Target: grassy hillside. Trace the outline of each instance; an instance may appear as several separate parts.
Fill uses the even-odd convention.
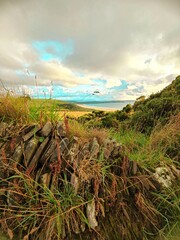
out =
[[[75,104],[71,103],[64,102],[59,100],[47,99],[31,99],[27,97],[21,97],[11,96],[7,94],[8,95],[2,96],[0,98],[0,121],[12,122],[17,123],[26,123],[37,122],[39,121],[44,122],[48,120],[55,121],[62,117],[64,113],[74,112],[74,116],[76,112],[82,113],[85,112],[90,112],[94,109],[84,108],[79,106]]]
[[[137,158],[148,163],[152,164],[152,162],[157,163],[161,162],[161,160],[168,160],[179,161],[180,137],[180,76],[178,76],[171,84],[161,91],[148,97],[147,99],[143,96],[137,99],[132,107],[129,103],[123,110],[107,113],[100,111],[95,111],[79,118],[79,122],[88,127],[94,128],[94,127],[111,129],[111,134],[117,138],[127,146],[130,156],[136,159]],[[150,155],[151,162],[147,159],[147,154]]]
[[[79,118],[79,121],[85,124],[90,126],[107,127],[107,128],[114,127],[119,127],[119,125],[129,127],[146,134],[150,135],[154,128],[159,124],[165,125],[169,121],[171,117],[179,113],[180,111],[180,76],[178,76],[171,84],[161,91],[152,95],[146,99],[144,96],[138,98],[132,106],[129,104],[121,110],[118,110],[114,112],[106,113],[102,111],[95,111],[92,113],[83,117]]]
[[[149,134],[157,124],[161,123],[162,125],[166,124],[172,115],[175,115],[179,113],[180,109],[180,76],[178,76],[172,83],[160,92],[153,94],[148,98],[147,99],[143,99],[143,98],[138,100],[134,103],[133,108],[134,113],[132,116],[130,123],[138,130],[145,133]]]

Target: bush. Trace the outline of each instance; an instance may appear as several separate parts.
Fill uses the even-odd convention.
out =
[[[160,116],[167,117],[165,116],[170,116],[174,109],[173,108],[173,100],[170,98],[156,98],[158,99],[153,99],[149,101],[146,105],[147,110],[152,110],[154,113],[154,117],[157,118],[162,117]]]
[[[143,96],[136,100],[136,101],[133,106],[134,114],[133,114],[131,119],[131,123],[130,123],[135,129],[147,134],[150,134],[155,126],[160,123],[164,126],[168,121],[172,115],[175,115],[179,113],[180,109],[180,101],[179,103],[180,95],[180,76],[178,76],[172,83],[160,92],[159,92],[155,94],[151,94],[149,98],[145,99],[144,100]]]
[[[125,113],[130,113],[130,112],[132,109],[132,105],[131,104],[127,104],[123,109],[122,111],[127,112]]]
[[[103,117],[105,114],[105,112],[101,110],[95,110],[93,112],[92,110],[92,114],[95,116],[93,117]]]
[[[129,114],[128,116],[127,112],[121,111],[116,111],[115,116],[118,121],[123,121],[129,118]]]
[[[85,126],[89,128],[102,128],[103,126],[102,121],[98,121],[98,119],[92,119],[84,123]]]
[[[106,116],[101,119],[102,123],[102,126],[106,128],[110,128],[113,127],[117,128],[119,125],[119,124],[118,120],[113,117],[113,115],[108,115]]]
[[[153,111],[144,112],[146,111],[142,112],[137,112],[133,115],[131,120],[130,125],[138,131],[142,132],[140,133],[145,133],[150,134],[150,133],[154,127],[155,123],[154,115]]]

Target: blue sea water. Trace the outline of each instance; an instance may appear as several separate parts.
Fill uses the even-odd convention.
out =
[[[97,102],[79,102],[76,104],[80,104],[86,107],[91,107],[97,109],[105,109],[103,110],[107,109],[118,110],[122,110],[124,106],[125,107],[128,104],[133,104],[134,102],[134,100],[126,100],[122,101],[113,101]]]

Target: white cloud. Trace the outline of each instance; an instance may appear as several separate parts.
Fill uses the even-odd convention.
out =
[[[87,77],[80,77],[75,74],[70,68],[65,67],[62,63],[55,61],[45,62],[41,61],[36,64],[31,66],[30,70],[32,70],[37,76],[39,80],[38,81],[40,85],[44,85],[49,82],[52,81],[53,81],[54,84],[58,85],[58,84],[65,87],[72,87],[76,86],[80,84],[85,84],[91,83],[90,79]]]
[[[153,91],[159,90],[171,81],[160,81],[170,75],[178,75],[180,68],[180,44],[179,40],[180,32],[180,23],[179,18],[180,0],[151,0],[124,1],[116,0],[101,0],[97,1],[81,0],[74,1],[68,0],[38,0],[25,1],[19,0],[15,1],[11,0],[0,0],[0,27],[1,31],[0,42],[0,78],[8,85],[35,85],[34,75],[37,76],[38,85],[49,85],[51,81],[62,86],[69,88],[84,84],[93,84],[92,79],[104,79],[108,81],[103,87],[108,88],[119,86],[121,78],[125,80],[129,83],[128,89],[121,93],[122,98],[129,96],[141,94],[135,90],[141,89],[142,93],[149,94]],[[33,41],[46,41],[53,40],[63,42],[69,39],[74,42],[74,52],[64,62],[60,63],[56,61],[47,62],[40,60],[40,56],[32,46]],[[119,98],[118,91],[116,96],[114,91],[112,97]],[[27,74],[27,68],[30,72],[31,76]],[[84,74],[81,78],[77,73]]]

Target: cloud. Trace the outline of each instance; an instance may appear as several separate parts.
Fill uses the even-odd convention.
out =
[[[0,78],[8,85],[35,85],[35,74],[39,85],[49,86],[52,80],[58,86],[70,88],[83,85],[91,85],[98,88],[106,88],[107,95],[111,93],[112,98],[122,96],[131,97],[140,94],[148,94],[156,89],[158,90],[169,83],[167,76],[179,74],[180,66],[180,44],[179,40],[180,32],[180,23],[179,18],[180,0],[151,0],[138,0],[134,1],[106,0],[91,1],[87,0],[78,0],[74,1],[68,0],[38,0],[25,1],[21,0],[0,0],[0,27],[1,31],[0,42]],[[123,90],[124,96],[118,87],[122,85],[122,78],[127,82],[128,88]],[[31,74],[27,75],[27,68]],[[121,94],[117,94],[119,90]],[[99,79],[100,81],[93,81]]]
[[[31,66],[30,71],[34,72],[37,76],[40,81],[39,83],[40,85],[44,85],[52,80],[55,84],[67,87],[73,87],[79,84],[87,83],[91,83],[91,80],[87,77],[82,77],[76,76],[76,74],[70,69],[66,67],[61,63],[57,61],[45,62],[41,61]]]

